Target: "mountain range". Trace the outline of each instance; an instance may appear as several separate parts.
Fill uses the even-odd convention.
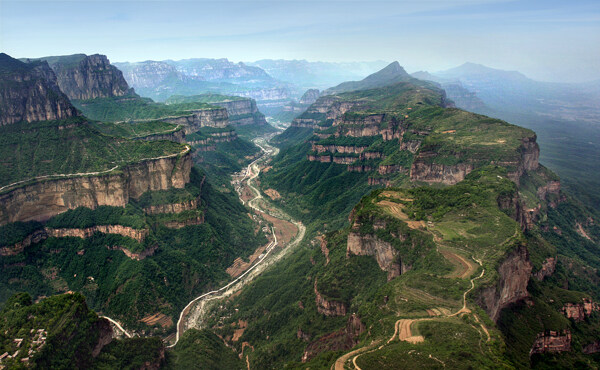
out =
[[[223,60],[194,59],[122,65],[123,73],[103,55],[76,55],[17,60],[0,53],[0,151],[0,305],[0,367],[83,368],[364,368],[597,368],[600,361],[600,209],[583,201],[576,187],[564,188],[562,179],[543,164],[544,145],[532,129],[461,108],[467,106],[496,113],[514,98],[516,117],[535,117],[522,104],[544,86],[519,74],[469,64],[443,73],[409,75],[398,62],[321,91],[309,89],[297,103],[278,98],[255,101],[247,97],[224,95],[220,88],[240,87],[237,94],[287,86],[259,67]],[[287,129],[277,135],[260,110],[269,103],[302,107]],[[127,84],[130,78],[164,99],[160,103],[139,95]],[[304,69],[307,63],[262,63],[266,65]],[[549,87],[544,99],[563,93]]]

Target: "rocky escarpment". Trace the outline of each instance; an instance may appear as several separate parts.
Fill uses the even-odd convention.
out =
[[[119,225],[97,225],[86,228],[45,228],[45,231],[48,237],[54,237],[58,238],[67,237],[77,237],[85,239],[90,237],[97,232],[108,234],[116,234],[133,239],[140,243],[144,241],[149,232],[149,229],[135,229],[130,227]]]
[[[141,244],[149,233],[149,229],[135,229],[130,227],[119,225],[96,225],[96,226],[85,228],[44,228],[36,231],[24,238],[24,240],[11,246],[0,248],[0,255],[7,256],[12,256],[22,253],[26,247],[43,241],[50,237],[58,238],[69,237],[76,237],[84,239],[93,236],[96,232],[107,234],[115,234],[132,238]],[[139,261],[154,254],[158,247],[157,244],[140,252],[133,252],[121,246],[107,246],[107,248],[114,250],[120,250],[128,257]],[[80,253],[86,253],[83,249]]]
[[[112,342],[113,336],[113,331],[109,321],[103,318],[101,318],[94,323],[94,329],[98,334],[98,340],[93,348],[91,353],[94,358],[98,356],[103,348],[107,345]]]
[[[555,271],[556,267],[557,259],[556,257],[549,257],[543,262],[542,266],[534,275],[539,281],[543,281],[544,279],[553,275]]]
[[[422,181],[430,183],[441,183],[449,185],[455,184],[463,180],[467,174],[471,172],[474,168],[474,165],[470,163],[461,163],[454,165],[450,165],[431,163],[421,160],[427,156],[423,152],[413,163],[410,172],[410,178],[414,181]],[[432,152],[431,156],[436,156]]]
[[[317,290],[317,279],[315,278],[314,286],[315,300],[318,312],[326,316],[345,316],[347,312],[346,306],[343,302],[337,301],[330,301],[324,298],[322,294]]]
[[[226,109],[229,116],[245,115],[257,113],[258,111],[255,100],[251,99],[240,99],[239,98],[232,100],[225,100],[216,102],[212,102],[209,104],[219,106]]]
[[[378,239],[373,235],[361,235],[358,233],[350,232],[348,236],[347,245],[347,258],[351,255],[359,255],[374,256],[380,268],[388,273],[388,280],[400,275],[410,269],[410,266],[404,266],[399,261],[398,253],[392,245]]]
[[[327,334],[307,345],[302,357],[302,362],[306,362],[317,356],[320,353],[327,351],[339,351],[351,349],[353,347],[358,343],[358,337],[366,330],[365,326],[356,314],[351,314],[344,328],[335,332]],[[297,333],[298,338],[305,340],[309,340],[310,336],[299,329]]]
[[[41,229],[33,232],[25,237],[22,241],[18,242],[11,246],[7,246],[0,248],[0,256],[11,256],[19,254],[23,252],[25,248],[29,247],[30,245],[38,243],[46,239],[48,235],[45,229]]]
[[[439,182],[450,185],[454,184],[461,181],[477,166],[482,164],[478,164],[481,158],[472,158],[456,164],[451,164],[435,163],[439,153],[431,151],[420,151],[414,161],[411,168],[410,175],[411,180],[416,181],[422,181],[430,183]],[[519,154],[516,160],[509,162],[495,163],[492,160],[491,163],[503,166],[512,169],[507,176],[514,182],[519,184],[521,178],[525,172],[537,170],[539,166],[539,147],[536,141],[536,135],[529,137],[523,138],[520,146],[517,150]]]
[[[106,56],[97,54],[87,56],[83,54],[41,58],[47,61],[56,74],[59,87],[70,99],[83,100],[98,98],[121,96],[134,93],[125,80],[121,71],[111,64]]]
[[[192,163],[191,153],[187,152],[179,156],[147,160],[129,165],[117,171],[95,176],[79,177],[41,181],[33,184],[23,186],[0,194],[0,224],[5,224],[10,222],[36,220],[43,221],[55,215],[81,206],[93,209],[102,205],[117,206],[121,207],[126,205],[130,198],[137,198],[147,191],[173,188],[182,188],[189,182]]]
[[[177,116],[160,118],[160,120],[169,123],[186,126],[184,129],[186,134],[198,131],[202,127],[225,128],[229,123],[227,110],[224,108],[216,108],[212,109],[207,109],[189,110],[186,114]]]
[[[169,133],[153,134],[145,136],[141,136],[132,138],[132,140],[157,141],[164,140],[176,142],[181,143],[185,143],[185,130],[181,129],[178,129],[174,131]]]
[[[562,308],[563,313],[567,318],[572,319],[577,322],[581,322],[587,317],[588,317],[594,312],[600,310],[600,306],[595,302],[589,299],[584,298],[581,302],[575,303],[566,303]]]
[[[211,103],[212,105],[216,105],[225,108],[229,116],[229,123],[233,125],[247,125],[251,124],[260,125],[268,125],[264,115],[259,112],[256,103],[255,99],[239,99],[237,100],[231,100]]]
[[[222,131],[224,132],[207,133],[208,137],[203,139],[194,140],[187,138],[189,144],[194,146],[198,151],[212,151],[216,150],[215,143],[228,142],[232,142],[238,138],[236,131]]]
[[[162,214],[166,213],[177,214],[185,211],[197,209],[200,204],[200,197],[184,202],[180,203],[164,204],[158,205],[154,205],[144,208],[144,212],[151,215],[154,214]]]
[[[547,353],[555,353],[569,351],[571,350],[571,339],[572,339],[570,331],[566,330],[561,332],[557,331],[549,331],[541,333],[537,335],[535,340],[530,351],[530,356],[534,354]]]
[[[46,62],[39,61],[30,63],[25,63],[10,57],[4,53],[0,53],[0,126],[25,121],[27,122],[64,119],[78,115],[77,111],[71,104],[67,97],[60,90],[55,75]]]
[[[482,289],[477,300],[479,304],[488,314],[492,320],[497,321],[503,308],[507,307],[511,304],[529,296],[527,288],[532,269],[532,265],[529,259],[529,254],[526,247],[520,246],[506,255],[505,259],[501,262],[497,270],[499,277],[495,285],[487,287]]]

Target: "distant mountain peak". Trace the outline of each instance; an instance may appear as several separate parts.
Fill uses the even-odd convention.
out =
[[[326,90],[323,95],[325,95],[343,92],[373,88],[386,86],[401,82],[415,81],[396,60],[382,69],[366,77],[360,81],[355,81],[345,82],[335,87]]]
[[[372,74],[366,77],[363,81],[364,81],[395,78],[399,77],[403,77],[410,78],[408,74],[404,69],[399,63],[398,61],[394,61],[384,68],[379,71]]]

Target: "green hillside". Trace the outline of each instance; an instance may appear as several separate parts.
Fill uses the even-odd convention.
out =
[[[29,123],[20,123],[0,127],[0,185],[6,185],[40,176],[77,173],[99,172],[121,167],[128,164],[144,159],[179,153],[186,148],[180,144],[164,141],[151,143],[147,142],[121,139],[103,134],[92,124],[88,123],[85,118],[76,117],[66,120]]]

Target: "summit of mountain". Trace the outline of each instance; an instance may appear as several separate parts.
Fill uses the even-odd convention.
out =
[[[322,95],[330,95],[345,92],[375,88],[394,84],[400,82],[408,82],[414,80],[396,60],[377,72],[370,75],[359,81],[353,81],[345,82],[324,91]]]

